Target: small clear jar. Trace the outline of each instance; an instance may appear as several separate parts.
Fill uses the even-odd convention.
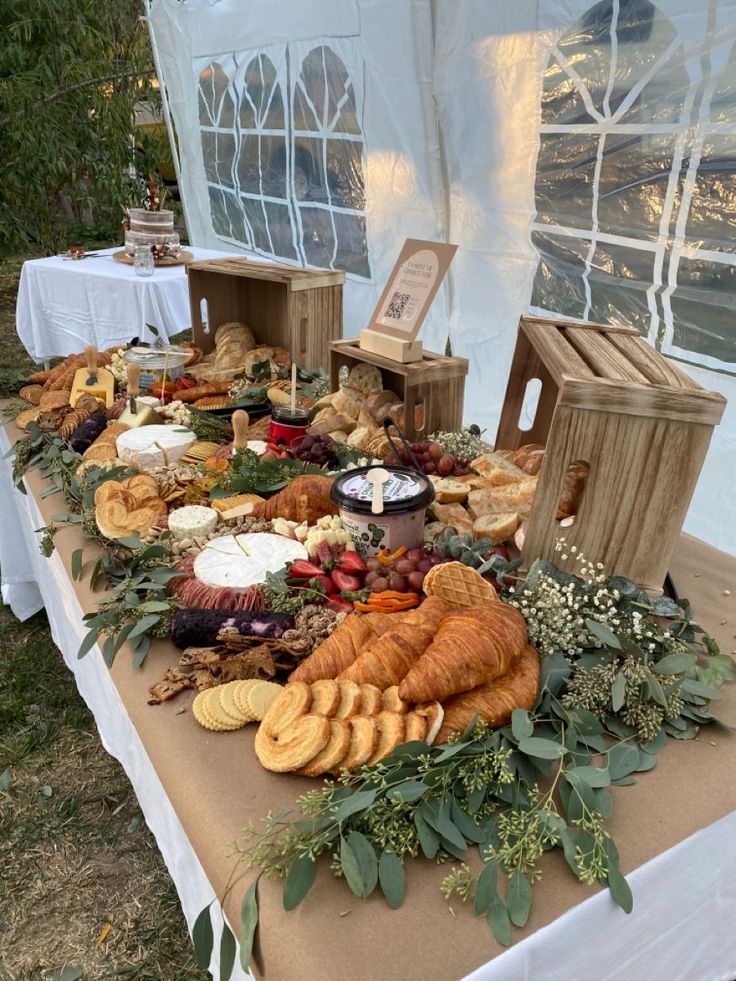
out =
[[[150,245],[137,245],[134,252],[133,261],[134,268],[136,275],[144,277],[151,276],[154,271],[154,256]]]

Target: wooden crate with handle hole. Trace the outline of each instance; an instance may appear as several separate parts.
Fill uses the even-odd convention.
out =
[[[547,559],[572,572],[576,570],[572,545],[590,561],[602,563],[607,573],[625,576],[652,592],[660,592],[715,428],[727,403],[722,395],[702,389],[677,366],[648,345],[634,329],[529,317],[522,317],[495,444],[498,449],[513,449],[530,442],[545,444],[546,450],[525,535],[522,554],[527,565],[536,558]],[[557,506],[569,464],[584,461],[590,467],[573,525],[561,528],[556,519]],[[531,428],[519,429],[527,386],[535,378],[542,384]],[[554,547],[561,537],[566,541],[562,552]]]
[[[437,430],[454,431],[462,427],[465,381],[469,363],[466,358],[452,357],[424,351],[422,360],[410,363],[397,362],[375,353],[360,349],[358,338],[334,342],[331,346],[330,372],[332,392],[339,388],[341,368],[351,369],[357,365],[365,363],[373,365],[380,370],[384,388],[394,391],[404,405],[404,429],[409,440],[421,440]]]
[[[216,329],[226,322],[239,321],[250,327],[259,346],[286,347],[300,368],[309,369],[327,368],[331,342],[343,336],[343,286],[345,274],[341,271],[294,267],[260,262],[242,256],[193,262],[187,267],[194,342],[207,354],[213,348]]]

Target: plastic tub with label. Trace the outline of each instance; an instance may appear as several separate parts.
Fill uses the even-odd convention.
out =
[[[383,486],[383,511],[377,515],[372,509],[374,486],[365,475],[380,467],[363,467],[346,472],[334,480],[331,495],[332,500],[338,508],[343,525],[350,533],[358,552],[365,557],[373,555],[385,547],[391,552],[404,546],[408,549],[422,547],[424,536],[425,512],[434,499],[434,488],[428,477],[419,471],[404,467],[386,465],[381,468],[388,471],[389,479]]]

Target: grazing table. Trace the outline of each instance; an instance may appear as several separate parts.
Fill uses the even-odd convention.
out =
[[[458,903],[452,915],[438,889],[446,871],[423,859],[408,863],[405,906],[395,912],[376,894],[363,903],[322,869],[306,901],[293,913],[283,912],[281,883],[260,880],[260,923],[254,975],[279,981],[368,981],[376,978],[491,981],[589,981],[725,981],[736,976],[736,933],[731,925],[736,902],[736,735],[736,685],[725,686],[717,715],[729,725],[704,729],[694,742],[669,741],[652,772],[639,774],[633,787],[612,787],[615,811],[609,823],[634,895],[634,912],[627,917],[606,892],[589,889],[575,880],[558,852],[544,858],[544,877],[535,887],[531,919],[508,951],[495,942],[484,919]],[[26,477],[27,497],[12,489],[8,460],[0,468],[7,518],[0,525],[0,556],[6,600],[22,617],[45,604],[54,638],[96,720],[103,746],[124,766],[176,886],[190,929],[198,912],[223,890],[233,867],[228,848],[249,821],[288,807],[311,782],[263,771],[253,753],[254,726],[232,733],[211,733],[199,727],[189,710],[190,694],[153,708],[147,705],[148,689],[179,656],[171,644],[156,641],[142,669],[134,670],[125,647],[108,672],[96,647],[80,662],[75,655],[86,631],[80,618],[99,602],[86,583],[70,581],[70,556],[83,542],[76,525],[57,534],[57,550],[49,560],[41,557],[34,532],[61,508],[57,495],[41,499],[44,483],[36,472]],[[735,648],[736,614],[730,594],[736,577],[736,560],[683,535],[672,571],[678,589],[690,598],[699,619],[727,652]],[[237,934],[240,903],[253,874],[240,877],[224,907]],[[0,453],[20,434],[12,424],[0,431]],[[95,546],[87,545],[84,569],[90,570]],[[217,977],[218,936],[211,968]]]
[[[150,342],[152,336],[145,324],[154,324],[164,336],[169,337],[191,327],[188,280],[185,265],[157,267],[151,277],[138,277],[133,267],[112,258],[119,246],[79,260],[67,259],[57,256],[26,261],[22,267],[16,305],[17,333],[28,353],[37,362],[80,352],[90,343],[101,350],[114,346],[127,344],[134,336]],[[196,260],[227,257],[230,253],[187,247]]]

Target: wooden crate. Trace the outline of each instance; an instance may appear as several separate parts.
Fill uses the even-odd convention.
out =
[[[527,564],[539,556],[574,572],[572,560],[562,561],[554,546],[560,537],[594,562],[602,562],[607,573],[627,576],[648,590],[660,592],[713,432],[723,413],[726,399],[697,385],[682,370],[650,347],[633,329],[522,317],[495,446],[512,449],[531,441],[547,445],[522,554]],[[554,518],[568,465],[575,461],[584,461],[591,467],[573,526],[562,529]],[[537,377],[543,384],[531,430],[519,430],[519,420],[528,382]]]
[[[358,338],[332,342],[330,367],[332,391],[337,391],[341,367],[352,368],[361,362],[377,366],[381,371],[384,387],[395,392],[405,404],[406,434],[411,439],[419,439],[438,430],[454,431],[462,427],[465,377],[468,371],[468,359],[445,356],[425,351],[421,361],[403,364],[360,349]],[[415,411],[418,406],[423,406],[423,424],[419,430],[414,425]]]
[[[197,261],[188,265],[190,303],[195,343],[207,353],[214,347],[214,333],[221,324],[230,321],[240,321],[250,326],[259,345],[287,347],[299,367],[307,369],[328,368],[330,342],[342,337],[343,321],[342,291],[345,275],[340,271],[298,268],[252,261],[244,257]],[[207,302],[204,316],[202,300]]]

